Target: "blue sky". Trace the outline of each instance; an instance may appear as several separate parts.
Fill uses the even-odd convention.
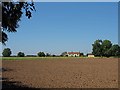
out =
[[[104,40],[107,39],[111,41],[114,44],[118,43],[118,9],[117,2],[84,2],[56,2],[37,2],[35,3],[36,11],[37,12],[33,12],[33,16],[29,21],[23,14],[23,16],[20,22],[20,27],[16,30],[19,30],[15,33],[8,33],[9,37],[9,39],[5,46],[3,46],[3,48],[7,48],[7,47],[11,48],[13,55],[15,55],[20,51],[24,52],[26,54],[36,54],[40,51],[47,52],[53,54],[60,54],[65,51],[79,51],[84,53],[88,53],[92,52],[92,44],[93,44],[95,40],[100,39]]]

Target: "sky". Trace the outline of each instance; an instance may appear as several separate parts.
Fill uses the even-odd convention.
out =
[[[36,9],[37,10],[32,13],[32,18],[28,19],[23,15],[20,22],[19,23],[20,25],[16,33],[8,33],[9,39],[5,46],[3,46],[3,50],[5,48],[10,48],[12,52],[12,55],[16,55],[19,51],[23,52],[27,55],[28,54],[35,54],[35,56],[38,52],[42,51],[46,53],[57,54],[55,55],[60,54],[65,51],[70,52],[72,51],[79,52],[79,51],[85,54],[93,52],[92,51],[92,44],[93,44],[95,40],[99,39],[103,40],[107,39],[111,41],[114,45],[118,43],[118,6],[117,2],[36,2],[35,5]]]

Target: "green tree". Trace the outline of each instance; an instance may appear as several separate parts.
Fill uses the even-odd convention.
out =
[[[20,21],[23,14],[25,11],[26,18],[27,16],[29,20],[32,16],[32,11],[36,10],[35,9],[34,3],[32,2],[15,2],[11,1],[13,2],[4,2],[0,3],[0,5],[2,8],[2,29],[0,31],[0,35],[2,32],[2,37],[0,36],[2,39],[0,39],[0,43],[1,41],[4,45],[5,43],[8,39],[8,37],[6,33],[7,32],[14,32],[18,31],[16,30],[19,26],[19,21]]]
[[[26,55],[22,52],[18,52],[17,56],[20,57],[24,57]]]
[[[12,55],[12,50],[11,52],[10,48],[5,48],[2,53],[3,56],[6,57],[10,57],[11,53]]]
[[[120,46],[116,44],[112,46],[108,51],[109,55],[112,56],[120,56]]]
[[[45,57],[45,53],[43,52],[39,52],[37,55],[40,57]]]
[[[114,56],[120,56],[120,46],[116,44],[114,45],[113,46],[110,40],[102,40],[104,41],[100,40],[96,40],[94,43],[93,45],[92,43],[93,48],[93,52],[92,53],[96,56],[103,56],[107,57]]]
[[[95,44],[92,44],[93,48],[92,51],[93,49],[92,54],[94,54],[96,56],[102,56],[102,40],[97,40],[93,43]]]
[[[112,46],[112,45],[111,41],[107,40],[103,40],[102,45],[102,56],[108,56],[106,57],[111,56],[109,54],[109,50]]]
[[[52,57],[56,57],[57,56],[53,54]]]
[[[80,56],[84,56],[84,53],[80,53]]]

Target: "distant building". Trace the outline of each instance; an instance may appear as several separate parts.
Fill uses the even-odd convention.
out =
[[[68,52],[67,55],[73,57],[79,57],[80,56],[80,52]]]
[[[90,57],[95,57],[92,53],[88,53],[87,56]]]

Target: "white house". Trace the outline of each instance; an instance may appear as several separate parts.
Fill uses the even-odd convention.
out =
[[[69,56],[76,57],[80,56],[80,52],[68,52],[67,55]]]
[[[88,57],[95,57],[92,53],[88,53],[90,54],[87,54]]]

